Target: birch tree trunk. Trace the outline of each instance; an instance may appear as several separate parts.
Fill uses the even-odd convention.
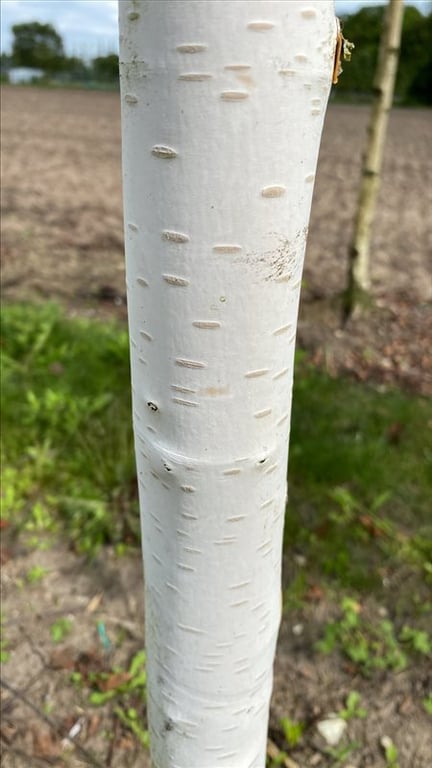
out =
[[[144,562],[149,725],[154,768],[263,768],[274,655],[281,612],[281,562],[295,337],[304,252],[319,145],[331,80],[337,28],[331,0],[162,0],[121,0],[120,5],[120,48],[127,281],[130,331],[134,426],[140,497]]]
[[[379,189],[383,154],[389,114],[392,104],[399,56],[404,8],[403,0],[389,0],[385,11],[383,29],[381,36],[377,68],[374,83],[374,97],[368,131],[368,140],[363,165],[362,177],[353,238],[349,254],[349,273],[346,314],[351,314],[358,300],[370,291],[370,244],[371,228],[374,217],[377,197]]]

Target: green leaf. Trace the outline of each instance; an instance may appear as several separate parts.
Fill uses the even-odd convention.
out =
[[[52,624],[50,628],[50,632],[52,640],[56,643],[60,643],[64,638],[67,635],[71,632],[73,626],[72,621],[67,618],[61,618]]]
[[[104,704],[108,701],[115,697],[117,690],[111,690],[105,692],[95,691],[90,694],[89,699],[90,704],[97,706],[100,706]]]
[[[132,660],[129,668],[129,672],[132,678],[139,672],[141,672],[145,667],[146,659],[146,655],[144,650],[143,650],[136,653]]]
[[[391,490],[386,490],[375,497],[371,505],[371,511],[376,512],[391,498],[392,494]]]
[[[291,720],[287,717],[280,719],[280,724],[282,728],[286,742],[290,747],[294,747],[298,744],[301,739],[305,727],[302,722],[296,722]]]
[[[408,642],[415,651],[424,655],[427,655],[431,653],[432,647],[429,635],[426,631],[422,630],[413,629],[407,626],[404,626],[399,639],[403,642]]]

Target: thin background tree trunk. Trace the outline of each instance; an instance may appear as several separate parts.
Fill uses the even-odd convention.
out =
[[[400,48],[404,7],[403,0],[389,0],[385,11],[383,29],[381,36],[377,68],[374,83],[374,98],[368,132],[368,140],[364,159],[361,184],[353,238],[349,254],[349,275],[346,314],[349,315],[363,295],[370,290],[370,248],[371,228],[375,214],[376,202],[380,184],[380,177],[389,113],[392,105]]]
[[[141,510],[146,600],[146,643],[148,659],[148,701],[152,756],[155,768],[264,768],[272,670],[281,610],[281,563],[295,337],[304,252],[321,133],[331,80],[337,28],[331,0],[228,0],[121,1],[120,6],[120,49],[126,251],[134,423]]]

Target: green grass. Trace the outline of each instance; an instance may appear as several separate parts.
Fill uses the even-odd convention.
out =
[[[369,507],[383,490],[391,492],[391,504],[398,516],[410,524],[414,505],[418,523],[430,522],[430,492],[432,488],[432,403],[424,398],[408,396],[396,390],[381,393],[367,386],[341,379],[335,380],[310,367],[297,375],[294,399],[291,440],[290,471],[292,486],[308,485],[310,499],[322,499],[324,490],[348,483],[355,497]],[[398,441],[392,443],[388,433],[397,424],[400,435]]]
[[[122,547],[139,541],[138,509],[131,423],[128,339],[124,325],[68,318],[54,305],[15,305],[3,307],[2,336],[2,455],[3,485],[2,516],[20,531],[25,530],[30,542],[39,543],[41,533],[62,531],[78,550],[91,554],[108,541]],[[416,579],[414,592],[410,585],[409,601],[421,611],[426,607],[422,584],[432,576],[432,553],[430,512],[432,492],[432,403],[424,398],[409,396],[398,391],[381,392],[369,386],[344,379],[334,379],[309,365],[305,356],[299,353],[295,380],[290,453],[290,494],[285,537],[287,552],[301,553],[308,563],[307,576],[299,569],[291,574],[293,587],[292,603],[300,605],[313,579],[351,591],[378,587],[401,563]]]
[[[3,493],[2,516],[36,536],[42,532],[62,528],[79,550],[93,553],[102,543],[136,540],[138,512],[130,414],[130,392],[127,331],[119,325],[67,319],[54,305],[29,306],[6,306],[2,313],[2,396],[1,400]]]
[[[410,396],[397,390],[381,391],[369,386],[344,379],[333,379],[304,362],[298,366],[294,391],[289,470],[289,501],[285,532],[286,547],[302,552],[322,576],[347,588],[364,589],[377,588],[402,562],[430,578],[432,571],[432,528],[431,509],[432,487],[432,402],[425,398]]]

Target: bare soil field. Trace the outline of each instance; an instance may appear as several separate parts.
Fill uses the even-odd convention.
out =
[[[368,315],[355,318],[341,329],[339,296],[345,286],[348,248],[353,225],[369,111],[367,107],[330,105],[324,132],[310,225],[298,342],[312,352],[317,363],[325,365],[330,372],[349,371],[358,377],[385,383],[396,382],[425,394],[432,394],[432,358],[429,340],[432,332],[432,232],[430,224],[432,193],[431,113],[426,110],[392,110],[381,187],[371,247],[374,308]],[[59,300],[72,310],[103,316],[107,312],[125,316],[123,236],[121,189],[120,105],[117,93],[48,90],[3,87],[2,91],[2,290],[6,300],[26,299]]]
[[[348,246],[352,229],[368,115],[368,108],[331,105],[328,112],[315,191],[298,338],[316,364],[335,374],[342,372],[386,386],[397,384],[422,394],[432,394],[432,249],[430,219],[432,195],[431,113],[424,110],[394,110],[391,116],[382,183],[372,245],[373,309],[341,326],[339,295],[345,284]],[[72,684],[70,675],[78,670],[82,677],[118,668],[125,670],[141,646],[143,618],[141,560],[137,554],[120,559],[108,549],[91,565],[59,541],[42,552],[17,541],[6,543],[10,553],[2,568],[3,606],[8,643],[14,655],[5,668],[6,687],[2,688],[2,766],[16,768],[44,765],[149,768],[148,754],[114,716],[114,703],[92,709],[80,686]],[[52,300],[62,303],[70,314],[126,318],[124,279],[119,98],[117,94],[4,87],[2,91],[2,300]],[[353,675],[353,669],[331,656],[312,666],[305,650],[329,617],[327,599],[311,595],[307,608],[284,617],[279,642],[271,716],[271,735],[276,733],[281,716],[305,723],[309,734],[305,745],[281,763],[289,768],[344,766],[348,768],[386,768],[382,737],[391,738],[398,746],[400,768],[431,768],[432,742],[430,720],[417,701],[428,692],[432,679],[424,664],[388,677],[383,673],[372,681]],[[351,689],[358,690],[368,711],[368,719],[354,718],[347,723],[347,743],[359,745],[340,760],[330,758],[315,724],[330,714],[341,710]],[[55,646],[49,627],[61,616],[69,619],[67,636]],[[384,609],[371,598],[362,607],[372,622],[382,619]],[[26,578],[42,561],[48,575],[29,586]]]

